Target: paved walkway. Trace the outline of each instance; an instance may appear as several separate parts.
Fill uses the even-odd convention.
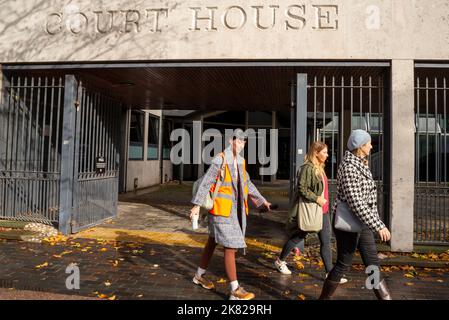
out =
[[[175,186],[155,193],[121,197],[120,214],[116,220],[93,229],[87,230],[64,242],[53,242],[38,244],[8,241],[0,242],[0,293],[0,299],[6,298],[67,299],[80,297],[116,300],[133,299],[169,299],[218,300],[227,298],[228,286],[223,265],[223,251],[218,247],[207,274],[215,284],[215,290],[207,291],[193,284],[191,280],[197,266],[202,247],[207,237],[205,226],[196,232],[192,231],[188,217],[190,188]],[[307,251],[301,259],[290,256],[288,261],[293,274],[289,276],[282,275],[274,269],[273,262],[284,240],[283,226],[286,210],[285,197],[267,198],[280,204],[280,211],[262,214],[253,210],[250,216],[248,232],[248,252],[246,256],[239,254],[237,260],[239,280],[246,289],[255,293],[257,299],[272,299],[309,300],[318,298],[325,275],[314,236],[308,239]],[[405,265],[381,267],[395,299],[449,299],[449,266],[443,263],[444,268],[421,268]],[[364,266],[355,264],[352,271],[347,275],[350,281],[337,290],[335,299],[374,299],[374,293],[364,288],[365,279]],[[71,274],[66,273],[68,265],[75,263],[80,271],[80,289],[67,290],[66,281]],[[386,252],[384,262],[393,255]],[[361,260],[357,256],[355,262]]]

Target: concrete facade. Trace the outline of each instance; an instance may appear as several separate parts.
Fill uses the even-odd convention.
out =
[[[143,160],[128,160],[126,168],[126,192],[128,192],[160,184],[162,180],[164,182],[172,180],[173,174],[173,169],[170,160],[164,160],[160,158],[162,145],[162,140],[161,131],[159,134],[159,148],[158,152],[159,156],[159,160],[147,160],[147,150],[148,146],[147,142],[149,126],[148,119],[149,114],[157,116],[161,122],[162,111],[158,110],[147,110],[145,113],[144,148],[143,152],[144,156]],[[137,188],[134,188],[135,184],[135,179],[137,179]],[[163,164],[162,174],[161,172],[161,161]]]
[[[391,247],[393,251],[403,251],[407,252],[413,250],[414,189],[415,152],[414,119],[415,115],[414,110],[414,64],[413,60],[393,60],[391,68],[391,149],[391,164],[390,215],[392,239],[391,240]]]
[[[392,236],[391,246],[393,251],[409,251],[413,249],[414,151],[414,64],[417,60],[436,61],[449,60],[449,0],[341,0],[267,1],[223,0],[216,2],[193,0],[176,1],[148,0],[119,1],[115,0],[51,0],[47,1],[33,0],[22,1],[8,0],[1,3],[0,18],[0,64],[22,63],[127,62],[169,61],[248,60],[254,61],[269,60],[287,61],[292,60],[352,61],[363,60],[391,61],[391,75],[390,87],[391,105],[391,136],[390,217]],[[143,161],[126,161],[126,191],[134,191],[134,179],[139,178],[137,189],[161,183],[160,165],[163,161],[162,179],[172,180],[172,167],[169,160],[147,160],[145,156]],[[144,142],[144,156],[148,153]],[[0,88],[2,83],[0,72]]]
[[[77,1],[55,0],[46,1],[29,0],[19,5],[16,1],[4,1],[0,15],[0,62],[109,61],[192,59],[417,59],[448,59],[449,45],[449,35],[448,20],[449,2],[445,0],[414,0],[341,0],[269,1],[222,0],[216,3],[194,0],[179,1],[143,0],[126,1],[84,0]]]

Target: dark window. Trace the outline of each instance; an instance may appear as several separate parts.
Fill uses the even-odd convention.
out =
[[[170,136],[172,131],[173,131],[173,124],[172,122],[167,120],[163,120],[163,158],[164,160],[168,160],[170,159],[170,155],[172,144],[170,140]]]
[[[145,113],[137,111],[132,111],[131,114],[130,131],[129,154],[129,160],[143,160],[144,144],[144,125]]]
[[[149,116],[148,139],[147,159],[150,160],[155,160],[159,159],[158,149],[159,145],[159,118],[151,115]]]

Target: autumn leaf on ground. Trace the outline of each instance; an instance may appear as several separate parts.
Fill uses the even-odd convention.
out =
[[[411,282],[408,282],[404,284],[407,286],[412,286],[415,284]]]
[[[101,299],[105,299],[109,297],[105,294],[99,293],[96,295]]]
[[[119,263],[119,261],[118,260],[114,260],[112,263],[113,268],[114,267],[117,267]]]
[[[53,255],[53,257],[58,258],[62,258],[62,256],[73,252],[74,251],[69,250],[68,251],[64,251],[58,255]]]
[[[404,274],[404,277],[409,278],[414,278],[414,275],[410,273],[406,273],[408,274]]]
[[[98,251],[103,252],[107,251],[107,248],[103,248],[105,247],[102,248]]]
[[[104,284],[104,285],[109,287],[110,285],[111,287],[111,283],[108,281],[107,280]]]
[[[268,253],[262,253],[263,256],[268,259],[273,259],[273,255],[272,255]]]
[[[116,296],[114,295],[110,297],[108,297],[108,300],[116,300]]]
[[[299,270],[301,270],[305,268],[303,263],[300,262],[296,262],[296,268]]]
[[[301,295],[298,295],[297,299],[300,300],[305,300],[305,296],[303,294],[299,294]]]
[[[438,279],[437,282],[441,283],[445,282],[441,279]]]
[[[220,283],[225,283],[228,281],[226,279],[222,278],[218,279],[220,280],[216,280],[218,281],[216,282],[222,284]]]
[[[49,265],[48,262],[46,262],[40,265],[35,266],[36,269],[38,269],[46,267]]]

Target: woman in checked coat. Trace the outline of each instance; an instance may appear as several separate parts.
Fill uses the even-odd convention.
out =
[[[369,168],[367,158],[372,148],[370,134],[363,130],[354,130],[349,137],[347,145],[349,151],[346,151],[344,158],[338,169],[337,178],[337,197],[332,210],[335,217],[336,209],[340,202],[346,202],[352,214],[362,222],[364,228],[359,232],[351,232],[334,229],[337,245],[337,261],[334,267],[330,272],[324,283],[320,299],[330,299],[336,290],[343,275],[351,266],[354,253],[358,249],[364,264],[376,273],[373,277],[376,283],[371,283],[375,294],[379,300],[391,300],[391,296],[386,283],[381,277],[376,245],[373,233],[377,233],[382,241],[389,241],[391,236],[389,231],[379,217],[377,206],[377,193],[376,186]]]
[[[191,210],[190,218],[199,214],[200,207],[209,192],[215,190],[215,184],[220,174],[225,178],[214,201],[214,206],[209,215],[209,237],[202,254],[198,269],[193,278],[194,283],[210,290],[214,287],[213,283],[204,277],[208,265],[217,244],[224,246],[224,258],[225,268],[231,289],[230,300],[249,300],[255,298],[254,294],[246,291],[238,283],[236,270],[235,255],[237,249],[246,249],[245,237],[248,209],[248,198],[250,198],[257,207],[264,206],[270,211],[270,204],[259,192],[251,181],[247,172],[244,158],[239,155],[246,143],[246,135],[239,128],[230,140],[230,145],[224,152],[214,158],[198,189],[197,193],[191,201],[195,206]]]

